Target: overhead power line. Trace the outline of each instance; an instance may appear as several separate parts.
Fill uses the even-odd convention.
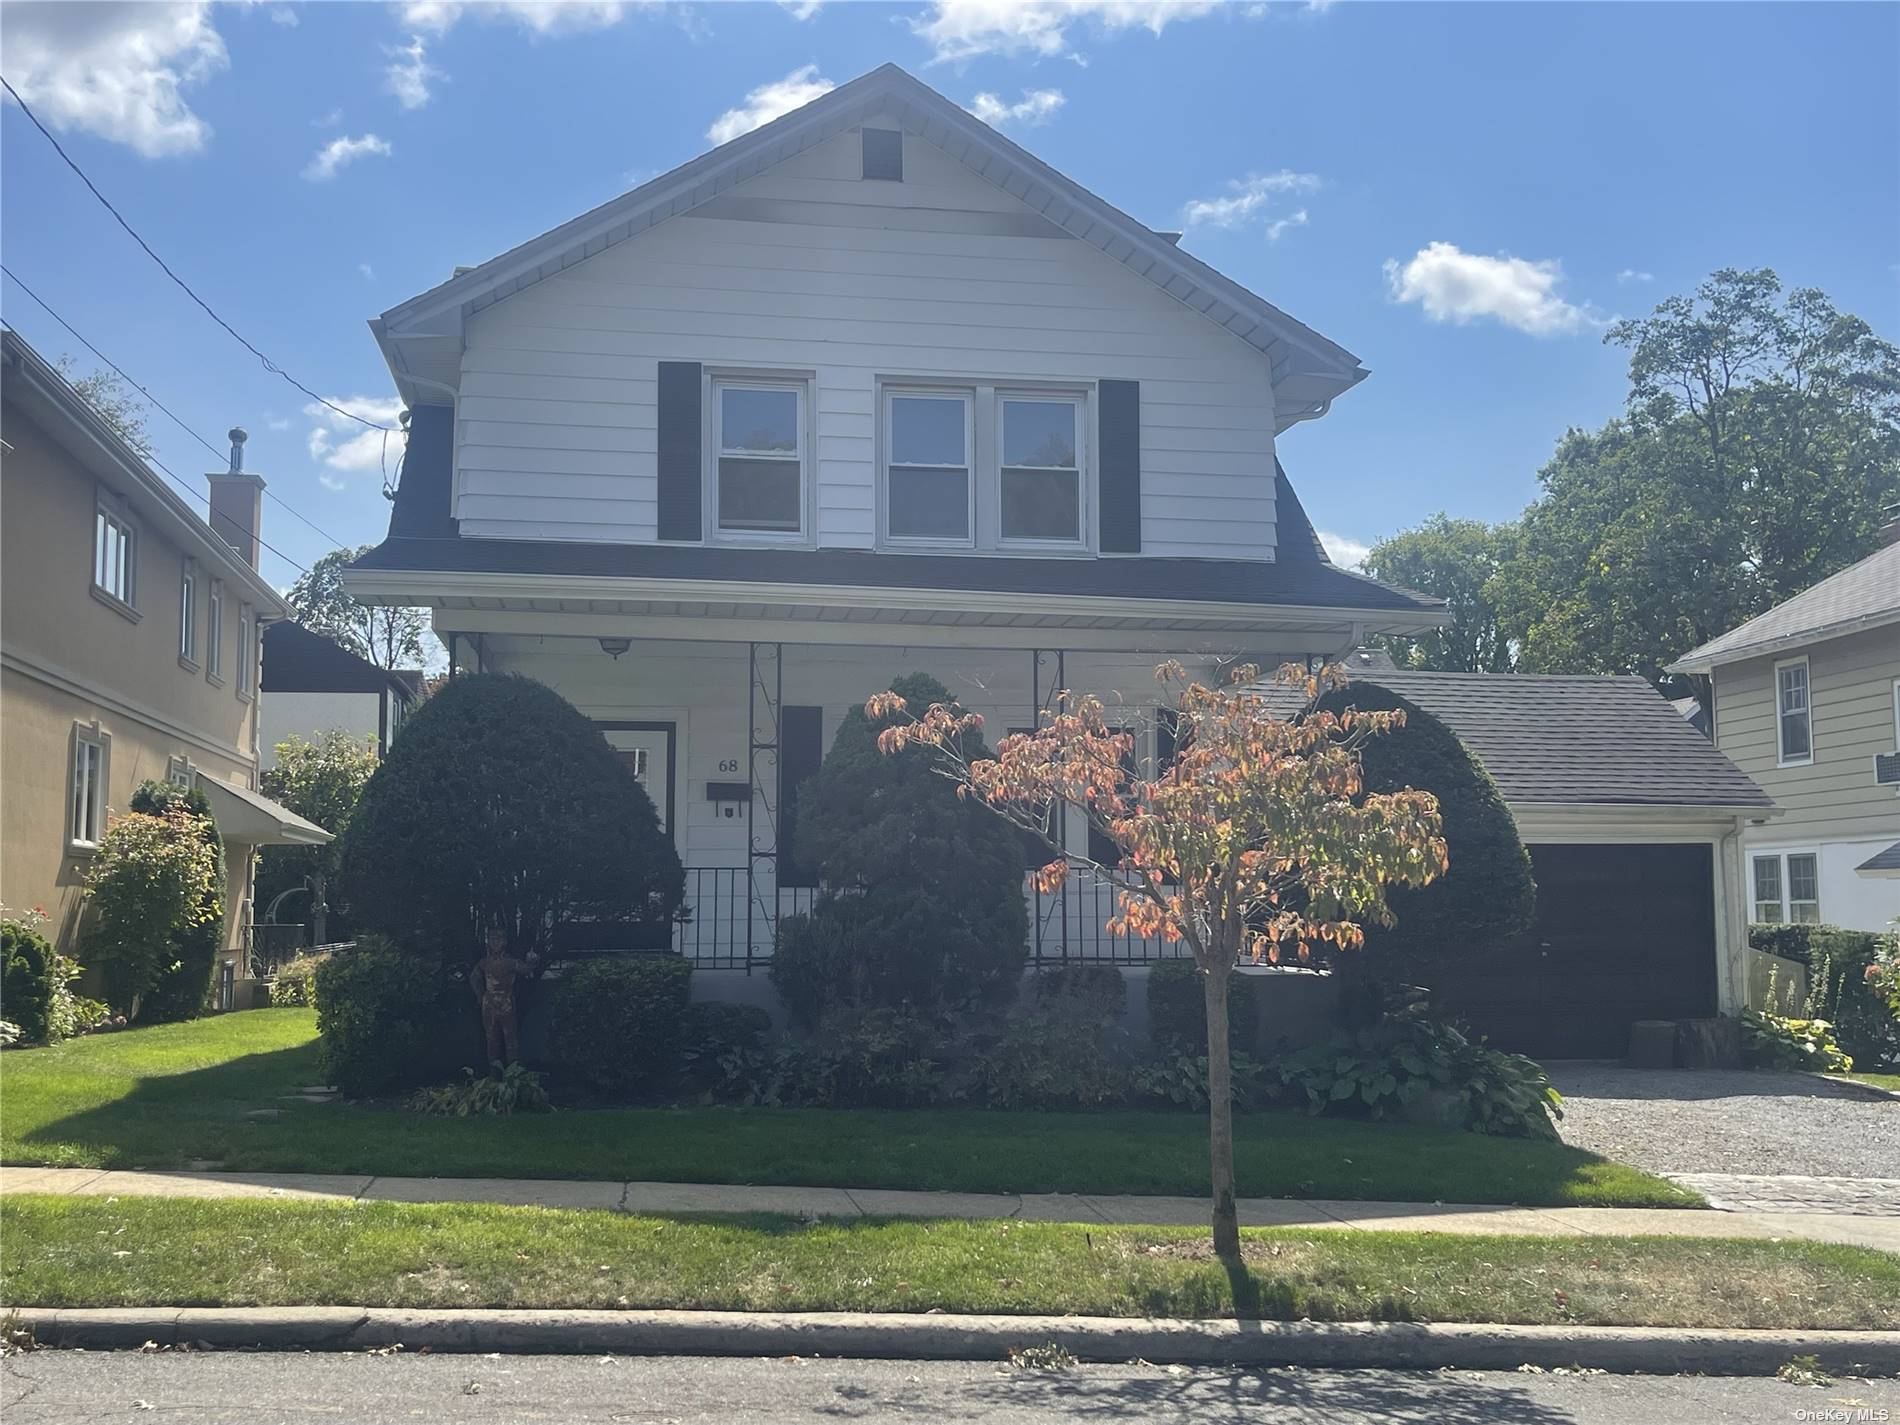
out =
[[[0,84],[68,166],[119,224],[174,283],[219,326],[260,361],[266,370],[281,377],[296,389],[325,407],[368,428],[383,432],[386,441],[393,428],[363,417],[332,402],[297,380],[239,333],[182,279],[173,270],[105,196],[47,128],[5,77],[0,74]]]
[[[208,519],[211,503],[208,495],[200,492],[174,472],[153,454],[145,453],[142,458],[163,473],[185,494],[206,506]],[[310,569],[264,540],[260,536],[258,540],[260,547],[276,556],[301,574],[308,574]]]
[[[1,261],[0,272],[97,358],[142,395],[220,461],[228,459],[228,452],[222,452],[126,372],[75,328]],[[334,546],[343,547],[345,542],[316,524],[266,486],[265,494],[278,505]]]

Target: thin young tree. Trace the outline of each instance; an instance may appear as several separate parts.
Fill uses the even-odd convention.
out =
[[[981,727],[981,716],[941,704],[914,710],[894,691],[870,698],[865,715],[882,725],[878,746],[889,754],[917,744],[937,750],[941,769],[968,795],[1047,846],[1052,859],[1032,876],[1041,894],[1056,893],[1075,870],[1112,886],[1117,904],[1108,931],[1184,944],[1205,979],[1213,1246],[1223,1261],[1240,1262],[1233,1160],[1232,1080],[1228,1012],[1231,976],[1239,964],[1309,959],[1314,947],[1361,948],[1365,924],[1388,924],[1387,886],[1426,884],[1446,869],[1447,852],[1434,796],[1414,789],[1369,794],[1362,780],[1359,751],[1366,741],[1404,723],[1403,711],[1326,710],[1317,699],[1346,678],[1337,667],[1315,676],[1293,665],[1279,672],[1274,690],[1259,687],[1257,668],[1235,668],[1226,687],[1204,687],[1172,661],[1157,668],[1157,679],[1174,692],[1171,720],[1176,751],[1163,767],[1140,764],[1121,708],[1112,727],[1099,697],[1061,692],[1042,727],[1005,738],[990,759],[965,755],[965,736]],[[1096,859],[1059,841],[1057,806],[1081,816],[1114,847],[1113,859]],[[1300,691],[1305,706],[1292,717],[1279,715],[1288,688]]]

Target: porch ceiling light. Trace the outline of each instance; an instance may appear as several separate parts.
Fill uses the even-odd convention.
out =
[[[619,657],[628,651],[631,645],[631,639],[623,637],[602,637],[597,640],[602,651],[617,661]]]

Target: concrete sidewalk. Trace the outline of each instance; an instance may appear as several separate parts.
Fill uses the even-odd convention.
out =
[[[480,1178],[443,1178],[211,1172],[205,1173],[11,1167],[0,1170],[0,1195],[27,1192],[98,1197],[156,1196],[409,1202],[477,1202],[646,1213],[777,1213],[810,1217],[936,1217],[1060,1222],[1204,1226],[1209,1214],[1206,1199],[1156,1196],[974,1194],[870,1189]],[[1630,1208],[1553,1208],[1317,1200],[1242,1199],[1238,1207],[1245,1226],[1561,1236],[1671,1235],[1700,1237],[1799,1238],[1900,1251],[1900,1218],[1837,1214]]]

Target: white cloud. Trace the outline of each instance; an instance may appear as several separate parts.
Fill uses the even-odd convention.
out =
[[[1533,335],[1545,336],[1575,332],[1586,316],[1583,310],[1556,294],[1563,277],[1559,260],[1530,261],[1505,254],[1493,256],[1465,252],[1450,242],[1431,242],[1405,263],[1390,258],[1383,267],[1394,300],[1420,304],[1430,321],[1466,324],[1485,317]]]
[[[294,29],[300,25],[300,17],[294,9],[287,7],[279,7],[271,11],[271,19],[278,25]]]
[[[406,28],[441,34],[466,17],[484,20],[510,20],[537,35],[572,34],[613,27],[635,6],[620,0],[471,0],[411,0],[400,7],[401,22]]]
[[[832,82],[820,75],[816,64],[808,64],[775,81],[751,90],[742,105],[725,111],[707,130],[707,136],[714,144],[723,144],[755,129],[829,92],[835,87]]]
[[[212,130],[190,107],[181,92],[229,66],[228,54],[204,0],[187,3],[10,4],[5,9],[5,70],[21,97],[54,129],[82,131],[125,144],[147,158],[193,153],[203,148]]]
[[[1182,210],[1183,221],[1190,227],[1205,225],[1231,229],[1243,227],[1255,219],[1265,218],[1275,196],[1284,193],[1313,191],[1321,185],[1318,175],[1284,170],[1267,174],[1256,174],[1228,182],[1226,193],[1220,197],[1189,201]],[[1294,225],[1306,221],[1302,215]]]
[[[341,107],[334,107],[324,115],[312,121],[314,127],[333,127],[339,125],[343,118],[343,111]]]
[[[374,279],[374,272],[372,266],[367,262],[359,262],[358,267],[359,271],[365,279]]]
[[[933,46],[933,62],[958,61],[986,54],[1025,54],[1054,58],[1069,53],[1068,30],[1085,22],[1106,35],[1137,27],[1158,35],[1169,22],[1201,17],[1219,8],[1215,0],[936,0],[927,13],[911,22],[913,30]]]
[[[1276,241],[1289,229],[1306,225],[1309,220],[1308,209],[1302,208],[1287,216],[1270,222],[1265,230],[1269,241]]]
[[[289,418],[269,416],[266,423],[270,430],[280,432],[289,430],[292,423]]]
[[[778,4],[796,20],[802,22],[812,19],[822,7],[824,0],[778,0]]]
[[[385,70],[385,88],[396,97],[402,109],[411,110],[425,106],[431,97],[430,80],[446,78],[443,72],[428,62],[425,42],[420,35],[412,35],[409,44],[400,46],[385,46],[386,53],[392,57]]]
[[[1335,564],[1345,568],[1358,569],[1371,551],[1371,546],[1363,542],[1327,531],[1321,530],[1315,532],[1329,559]]]
[[[985,123],[997,128],[1017,122],[1031,127],[1047,122],[1065,103],[1065,95],[1058,89],[1025,90],[1021,99],[1013,104],[1007,104],[998,95],[988,92],[978,93],[967,107],[970,112]]]
[[[371,132],[360,137],[340,136],[320,149],[303,171],[303,177],[310,181],[326,181],[334,177],[340,169],[365,156],[388,156],[392,151],[391,144]]]
[[[304,406],[304,413],[315,421],[307,436],[307,447],[311,458],[329,469],[347,472],[382,472],[392,474],[406,439],[398,428],[402,402],[397,397],[326,397],[347,411],[391,428],[389,434],[366,427],[314,401]]]
[[[318,482],[323,488],[333,491],[343,491],[346,487],[346,482],[339,478],[320,472],[318,476]]]
[[[1625,269],[1617,274],[1617,280],[1619,284],[1638,283],[1647,283],[1654,280],[1654,274],[1649,272],[1635,269]]]

